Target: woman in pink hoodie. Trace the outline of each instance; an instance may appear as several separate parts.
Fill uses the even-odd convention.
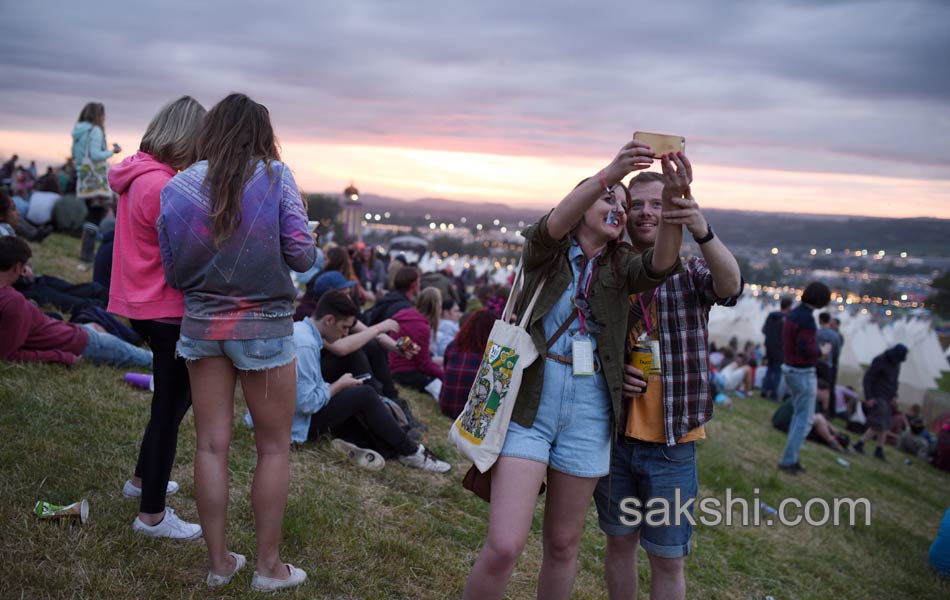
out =
[[[129,498],[140,498],[140,510],[132,526],[133,530],[148,536],[178,539],[197,539],[201,534],[201,526],[180,520],[165,503],[166,494],[174,494],[180,486],[169,478],[176,454],[179,425],[191,404],[190,383],[185,361],[174,354],[184,308],[182,293],[167,284],[161,262],[156,224],[160,211],[160,192],[172,177],[195,161],[195,141],[206,111],[195,99],[184,96],[164,106],[153,118],[142,139],[138,152],[109,170],[109,184],[120,197],[117,208],[109,311],[128,318],[136,332],[146,340],[153,352],[154,387],[150,419],[144,434],[133,479],[126,482],[121,494]]]

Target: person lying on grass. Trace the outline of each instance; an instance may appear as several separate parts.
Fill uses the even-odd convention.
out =
[[[292,443],[303,443],[329,433],[351,437],[353,431],[368,433],[368,438],[398,457],[399,462],[410,467],[441,473],[447,472],[451,466],[432,455],[422,444],[412,441],[396,420],[391,410],[371,386],[365,384],[350,373],[346,373],[331,383],[324,380],[321,368],[321,352],[325,344],[348,342],[357,348],[383,331],[395,331],[395,322],[388,320],[350,335],[359,311],[347,294],[339,289],[323,294],[312,317],[294,324],[294,341],[297,352],[297,373],[296,404],[291,431]],[[346,455],[359,466],[372,470],[380,469],[386,464],[383,456],[375,450],[362,447],[341,438],[333,441],[333,447]],[[245,414],[245,421],[253,427],[250,415]]]
[[[82,325],[52,319],[11,286],[28,268],[28,262],[32,255],[29,245],[18,237],[0,237],[0,330],[3,334],[0,338],[0,359],[25,362],[50,362],[74,365],[84,358],[97,365],[109,365],[119,367],[137,366],[150,369],[152,365],[152,352],[134,346],[104,331],[100,326],[91,323]]]

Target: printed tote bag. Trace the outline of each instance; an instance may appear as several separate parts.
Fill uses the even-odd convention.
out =
[[[108,163],[104,161],[97,163],[90,158],[91,130],[87,135],[87,142],[84,156],[78,170],[76,196],[81,199],[100,197],[112,197],[112,191],[108,182]]]
[[[453,424],[449,432],[449,441],[483,473],[490,469],[496,460],[502,448],[522,379],[523,371],[538,358],[538,353],[526,329],[533,309],[545,282],[539,285],[517,325],[509,323],[523,282],[523,273],[520,266],[501,318],[495,321],[474,382],[469,394],[465,407]]]

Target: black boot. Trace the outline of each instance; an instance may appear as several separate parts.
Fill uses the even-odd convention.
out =
[[[874,457],[881,460],[882,461],[886,461],[883,448],[881,446],[877,446],[874,452]]]

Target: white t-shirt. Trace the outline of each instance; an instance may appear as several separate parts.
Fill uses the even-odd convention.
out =
[[[52,212],[55,205],[59,200],[61,195],[51,192],[35,191],[31,196],[29,202],[29,208],[26,215],[27,220],[36,225],[42,225],[50,222],[52,217]]]

